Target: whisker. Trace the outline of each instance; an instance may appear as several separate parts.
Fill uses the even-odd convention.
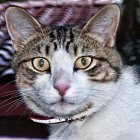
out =
[[[90,90],[99,91],[97,92],[102,92],[104,91],[100,89],[96,89],[92,87],[91,86]]]
[[[4,101],[0,103],[0,108],[2,108],[6,106],[7,106],[13,102],[14,99],[14,101],[18,99],[20,99],[18,95],[17,97],[11,97],[6,100],[4,100]],[[9,102],[6,104],[4,103]],[[11,99],[12,101],[10,101]],[[4,104],[6,105],[3,105]],[[1,106],[2,105],[4,106]]]
[[[16,81],[14,80],[11,81],[3,85],[0,89],[0,90],[4,88],[14,82]]]
[[[106,99],[108,96],[108,99],[110,99],[112,98],[108,95],[98,94],[96,95],[90,96],[88,97],[89,101],[94,102],[95,102],[101,105],[105,105],[106,104],[106,100],[103,99]]]
[[[20,115],[19,119],[21,119],[23,116],[24,118],[24,116],[27,112],[32,111],[30,109],[26,107],[25,111]]]
[[[5,114],[9,114],[10,115],[15,110],[24,103],[23,102],[21,102],[21,100],[18,101],[15,101],[14,103],[12,103],[12,105],[7,109],[7,111],[5,112]],[[20,101],[20,102],[19,102]],[[12,108],[13,108],[13,109]],[[12,109],[12,110],[11,109]],[[11,110],[11,111],[10,110]],[[9,112],[10,111],[10,112]]]
[[[13,91],[4,92],[4,93],[0,95],[1,96],[0,99],[8,96],[16,94],[20,96],[20,92],[17,90],[11,90]],[[26,93],[31,92],[37,92],[34,90],[26,90],[22,92]],[[8,94],[7,95],[7,93],[8,93]],[[3,97],[3,95],[4,95],[4,96]]]
[[[0,99],[6,99],[12,97],[20,97],[20,93],[19,95],[18,92],[15,92],[11,93],[1,96]]]

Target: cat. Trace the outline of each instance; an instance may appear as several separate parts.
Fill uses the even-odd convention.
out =
[[[46,117],[53,117],[50,121],[50,140],[140,140],[140,84],[133,68],[123,65],[122,60],[116,49],[115,42],[116,35],[120,19],[120,9],[118,5],[111,4],[104,7],[98,12],[84,25],[57,27],[44,27],[31,15],[23,9],[19,7],[9,7],[6,11],[5,16],[7,28],[13,44],[13,46],[16,51],[12,62],[12,66],[16,72],[16,81],[17,87],[28,108],[29,108],[36,114],[36,118],[31,117],[31,119],[37,122],[43,123],[47,121]]]

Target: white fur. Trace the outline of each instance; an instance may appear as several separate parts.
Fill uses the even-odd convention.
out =
[[[66,140],[70,139],[71,140],[140,140],[140,88],[140,84],[135,84],[135,79],[133,74],[131,68],[126,68],[128,69],[123,70],[123,72],[120,80],[116,83],[114,83],[114,86],[116,86],[116,91],[114,90],[109,92],[115,92],[115,96],[110,103],[109,103],[104,107],[97,112],[90,115],[86,120],[82,121],[75,121],[69,124],[67,123],[53,125],[52,134],[50,137],[51,140],[65,139]]]
[[[139,132],[140,128],[140,84],[136,84],[136,80],[131,68],[123,69],[121,76],[117,82],[100,83],[96,82],[92,82],[88,79],[86,74],[82,72],[73,72],[73,68],[74,64],[71,57],[68,53],[61,49],[54,53],[51,64],[52,73],[38,76],[35,83],[34,88],[35,89],[26,87],[26,91],[21,88],[21,92],[27,105],[35,112],[41,115],[47,116],[64,117],[80,117],[85,115],[89,116],[83,121],[74,121],[70,123],[53,124],[51,128],[51,133],[50,140],[114,140],[140,140],[140,134]],[[54,87],[54,83],[63,84],[65,83],[70,85],[70,87],[67,91],[64,97],[65,103],[61,104],[60,102],[62,98]],[[28,90],[32,90],[35,92],[27,92]],[[87,107],[92,104],[91,108]]]

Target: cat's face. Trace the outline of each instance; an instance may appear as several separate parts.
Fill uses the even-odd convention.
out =
[[[7,10],[6,15],[6,19],[8,30],[13,42],[16,52],[13,62],[13,66],[16,70],[16,80],[18,88],[24,100],[28,106],[30,108],[35,112],[41,115],[48,116],[65,117],[69,117],[86,112],[94,112],[100,109],[104,105],[109,102],[116,92],[117,81],[119,77],[121,65],[120,57],[114,47],[114,43],[120,15],[119,8],[115,5],[109,5],[103,9],[92,18],[88,22],[84,27],[79,26],[71,27],[50,27],[44,28],[30,15],[22,9],[17,7],[12,7]]]

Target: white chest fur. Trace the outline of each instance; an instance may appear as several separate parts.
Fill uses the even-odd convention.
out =
[[[121,78],[118,82],[119,86],[118,85],[119,91],[110,103],[101,109],[97,112],[88,117],[86,120],[82,121],[75,121],[71,123],[68,123],[56,124],[52,126],[52,132],[50,138],[52,140],[70,139],[71,140],[140,140],[140,132],[139,134],[140,128],[140,84],[136,84],[134,83],[135,79],[131,76],[132,74],[130,70],[130,69],[124,71]]]

